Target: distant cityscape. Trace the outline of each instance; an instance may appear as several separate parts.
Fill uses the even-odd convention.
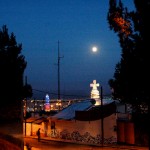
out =
[[[42,100],[36,99],[24,99],[23,101],[23,105],[24,115],[25,117],[27,113],[32,113],[35,117],[35,113],[39,114],[47,112],[57,112],[67,107],[71,104],[73,103],[82,101],[88,99],[94,99],[95,101],[95,105],[101,105],[101,94],[103,93],[100,93],[98,87],[99,87],[99,83],[96,82],[96,80],[93,80],[93,83],[90,84],[90,87],[92,87],[92,89],[89,97],[79,97],[73,98],[73,95],[67,95],[68,97],[67,99],[61,99],[61,96],[63,95],[57,95],[58,97],[53,99],[51,98],[50,97],[48,93],[45,96]],[[102,96],[105,101],[110,100],[112,100],[110,96]],[[68,98],[70,97],[68,96],[72,96],[72,98]],[[37,92],[41,92],[43,91],[39,91]],[[53,93],[52,93],[50,94],[55,94]]]
[[[70,100],[72,99],[68,100],[70,99],[66,100],[63,100],[51,99],[49,103],[46,102],[46,100],[40,100],[26,99],[28,100],[23,100],[23,103],[24,111],[26,110],[28,112],[35,112],[48,111],[46,112],[53,111],[57,111],[61,110],[71,104],[75,102],[83,100],[84,99],[74,99]],[[25,111],[24,113],[26,113]]]

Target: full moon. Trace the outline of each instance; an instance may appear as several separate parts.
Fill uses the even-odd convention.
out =
[[[97,52],[97,47],[93,47],[92,50],[93,52]]]

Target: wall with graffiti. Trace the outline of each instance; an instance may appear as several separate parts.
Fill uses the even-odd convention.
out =
[[[42,137],[44,138],[51,139],[59,141],[64,141],[76,143],[86,144],[101,145],[103,140],[103,144],[110,144],[117,143],[117,134],[116,130],[117,124],[116,119],[116,115],[115,113],[103,119],[103,139],[102,136],[102,123],[101,119],[92,121],[86,121],[70,120],[56,119],[48,118],[50,119],[46,122],[44,122],[44,121],[38,124],[37,124],[34,122],[30,123],[26,123],[26,135],[29,136],[36,136],[36,130],[37,132],[38,128],[41,128],[41,139]]]
[[[73,120],[69,121],[65,120],[50,120],[49,122],[51,127],[47,134],[48,137],[62,141],[69,141],[77,143],[90,144],[102,144],[102,127],[101,129],[102,124],[101,120],[91,121],[81,121]],[[115,143],[117,142],[116,123],[116,116],[117,115],[113,114],[110,116],[105,118],[103,122],[103,131],[104,135],[103,142],[105,144],[110,144]]]

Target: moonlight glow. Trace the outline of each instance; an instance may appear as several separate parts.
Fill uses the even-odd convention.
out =
[[[97,52],[97,47],[93,47],[92,50],[93,52]]]

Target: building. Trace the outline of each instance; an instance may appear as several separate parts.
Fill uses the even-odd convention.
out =
[[[26,124],[27,132],[26,134],[31,136],[35,135],[36,132],[39,127],[41,128],[41,136],[43,136],[55,140],[71,142],[75,143],[88,144],[98,145],[105,144],[110,144],[115,143],[117,142],[116,123],[116,107],[115,103],[111,101],[102,106],[100,105],[95,105],[95,102],[96,103],[94,99],[87,99],[82,101],[74,103],[63,109],[59,112],[56,114],[50,117],[44,118],[43,117],[39,118],[28,118]]]
[[[96,79],[92,81],[94,82],[89,85],[92,87],[91,94],[91,98],[83,100],[78,100],[74,101],[74,100],[61,101],[61,105],[58,105],[58,100],[53,100],[49,101],[49,96],[47,104],[48,103],[50,107],[49,111],[57,110],[56,114],[39,117],[41,116],[32,117],[26,120],[25,124],[26,134],[32,136],[36,135],[36,131],[41,127],[41,136],[48,138],[46,139],[51,139],[59,141],[64,141],[76,143],[95,145],[111,144],[119,142],[130,144],[134,144],[135,140],[134,133],[134,126],[132,122],[130,122],[131,118],[131,108],[126,104],[122,104],[118,101],[113,100],[110,98],[102,98],[102,90],[100,94],[98,88],[100,83],[96,83]],[[32,112],[43,110],[45,105],[44,101],[31,101],[27,108],[35,110]]]

